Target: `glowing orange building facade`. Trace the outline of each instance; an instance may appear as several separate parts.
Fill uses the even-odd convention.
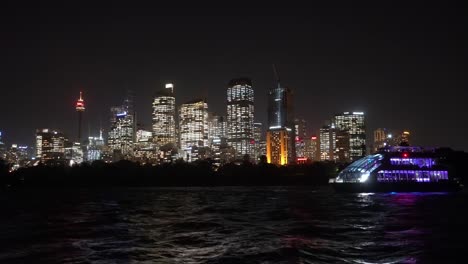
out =
[[[290,152],[291,148],[291,141],[292,131],[288,131],[285,127],[284,129],[270,130],[267,132],[266,143],[267,162],[273,164],[280,165],[284,165],[288,164],[291,159],[291,155],[294,154]]]

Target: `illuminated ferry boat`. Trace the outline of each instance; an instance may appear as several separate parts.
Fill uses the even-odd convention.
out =
[[[364,157],[352,163],[338,174],[338,176],[330,181],[334,187],[336,191],[353,192],[440,192],[461,190],[461,185],[453,177],[449,177],[449,172],[447,167],[438,163],[438,158],[434,149],[423,148],[419,147],[387,147],[381,149],[378,153]]]

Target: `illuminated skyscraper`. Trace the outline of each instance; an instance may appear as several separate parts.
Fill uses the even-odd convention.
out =
[[[336,137],[334,155],[334,160],[340,162],[350,162],[350,136],[348,130],[337,130],[336,133]]]
[[[129,155],[131,155],[133,144],[133,119],[127,111],[125,111],[123,107],[111,107],[111,127],[109,133],[108,142],[108,146],[115,155],[114,160],[117,161],[121,159],[127,159]]]
[[[410,144],[410,132],[408,131],[402,131],[397,137],[396,139],[399,146],[409,146]]]
[[[336,147],[336,131],[334,126],[332,125],[328,125],[321,128],[320,129],[320,133],[319,137],[320,143],[320,160],[324,161],[326,160],[330,160],[328,161],[334,160],[334,151]]]
[[[365,156],[367,151],[366,148],[366,134],[365,117],[363,112],[344,112],[343,114],[339,114],[335,115],[334,122],[337,130],[342,131],[348,131],[349,135],[349,154],[350,152],[349,158],[353,161]]]
[[[211,157],[213,160],[213,165],[218,166],[226,163],[231,161],[230,158],[232,158],[230,155],[233,149],[227,143],[227,124],[225,116],[219,116],[211,114],[209,117],[209,146],[211,149]]]
[[[275,74],[277,78],[277,86],[269,91],[268,106],[268,127],[266,141],[267,162],[278,165],[284,165],[290,163],[295,163],[296,159],[295,146],[294,118],[293,108],[292,91],[288,88],[282,87],[275,68]]]
[[[15,170],[21,167],[24,167],[29,162],[31,150],[28,146],[21,146],[16,144],[12,144],[12,145],[7,152],[7,161],[12,165],[12,169]]]
[[[253,158],[254,154],[254,92],[251,80],[246,78],[241,78],[239,79],[234,79],[229,82],[227,92],[227,121],[228,129],[227,133],[228,143],[234,148],[237,158],[242,158],[246,154]]]
[[[51,161],[55,160],[56,161],[60,161],[65,159],[65,139],[64,135],[60,131],[51,129],[36,129],[36,158],[39,159],[43,162]]]
[[[124,101],[122,106],[111,107],[111,124],[109,132],[108,141],[108,146],[113,156],[114,161],[117,161],[121,159],[130,159],[133,154],[133,147],[135,140],[136,135],[135,130],[135,115],[133,101],[133,93],[128,90],[128,94]]]
[[[387,129],[383,128],[377,128],[374,132],[374,147],[373,151],[375,152],[384,147],[388,145],[388,137],[392,138],[391,137],[393,136],[389,133],[388,133]]]
[[[82,145],[78,142],[72,142],[66,141],[65,144],[65,150],[64,148],[65,154],[65,158],[70,166],[77,164],[80,164],[84,161],[85,157]]]
[[[218,142],[222,138],[226,139],[227,128],[226,119],[224,116],[220,116],[209,113],[208,116],[208,120],[209,132],[208,136],[209,140],[209,146],[211,147]]]
[[[177,143],[176,130],[176,123],[175,119],[176,113],[175,99],[173,91],[173,83],[169,83],[165,85],[165,89],[159,90],[154,97],[152,106],[153,110],[152,117],[152,124],[153,140],[159,148],[160,147],[169,143]]]
[[[313,136],[305,139],[304,142],[305,147],[304,156],[311,161],[316,161],[320,160],[320,151],[319,140],[317,136]]]
[[[262,145],[261,145],[263,138],[264,140],[263,133],[263,124],[261,123],[254,123],[254,142],[255,140],[254,149],[254,157],[257,162],[259,161],[260,157],[261,156],[265,154],[263,153],[262,152]]]
[[[77,142],[81,143],[81,137],[82,121],[82,117],[83,113],[85,110],[85,106],[84,101],[82,97],[82,93],[80,90],[80,96],[76,103],[76,104],[75,108],[78,114],[78,132],[77,137],[78,135]]]
[[[307,123],[305,119],[301,119],[297,118],[294,120],[295,130],[295,135],[301,137],[299,138],[303,139],[307,137]]]
[[[101,128],[99,137],[89,137],[87,143],[85,147],[84,160],[88,162],[92,162],[96,160],[102,160],[103,158],[104,144],[105,146],[102,132]]]
[[[374,131],[374,142],[373,151],[376,152],[381,148],[389,146],[409,146],[410,142],[409,138],[410,136],[410,132],[408,131],[391,131],[384,128],[379,128]]]
[[[306,125],[306,121],[303,119],[296,118],[294,121],[295,129],[295,144],[296,156],[297,158],[301,157],[305,157],[305,142],[307,138]]]
[[[182,150],[185,151],[188,161],[194,161],[199,159],[200,148],[208,148],[208,134],[209,130],[208,121],[208,106],[205,100],[197,99],[181,105],[179,121],[180,125],[180,145]]]

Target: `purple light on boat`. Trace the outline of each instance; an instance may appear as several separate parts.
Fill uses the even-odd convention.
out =
[[[377,172],[377,181],[382,182],[398,182],[405,181],[428,182],[436,182],[440,180],[448,180],[448,171],[438,171],[416,170],[382,170]]]
[[[435,161],[431,158],[390,158],[390,164],[393,165],[415,165],[421,168],[424,167],[431,168],[434,164],[435,166]]]

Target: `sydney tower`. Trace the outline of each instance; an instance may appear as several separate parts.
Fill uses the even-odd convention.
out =
[[[76,110],[78,114],[78,142],[81,143],[81,133],[82,119],[82,115],[85,110],[85,108],[84,101],[82,97],[82,93],[80,90],[80,96],[76,103]]]

